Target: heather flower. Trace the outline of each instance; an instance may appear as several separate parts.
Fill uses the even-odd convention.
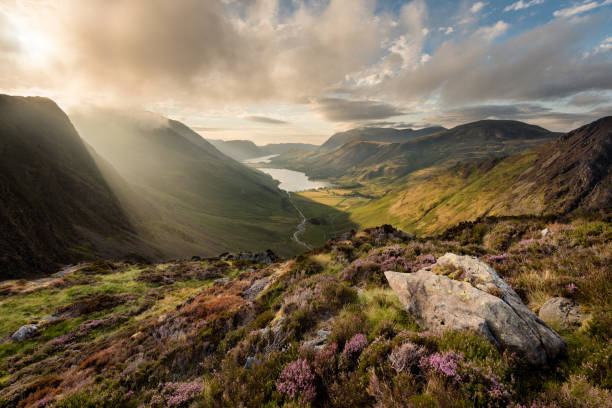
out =
[[[456,383],[461,382],[461,376],[459,372],[459,364],[463,359],[463,355],[460,353],[456,353],[453,351],[443,352],[436,353],[428,357],[420,359],[420,367],[442,377],[449,379]]]
[[[292,398],[300,397],[305,401],[312,401],[316,396],[316,392],[314,383],[315,377],[306,359],[299,359],[290,363],[284,368],[276,382],[276,388],[280,393]]]
[[[154,396],[151,402],[152,405],[162,403],[165,401],[165,406],[170,407],[180,407],[191,401],[202,392],[202,384],[199,378],[191,382],[167,382],[161,392],[161,396]]]
[[[38,401],[34,404],[34,407],[39,408],[41,408],[46,407],[50,405],[50,403],[54,401],[54,398],[52,397],[46,397]]]
[[[358,357],[366,346],[367,344],[367,337],[363,334],[360,333],[353,336],[350,340],[346,342],[345,347],[343,352],[344,356],[350,359],[354,359]]]
[[[485,262],[489,263],[492,262],[502,262],[506,261],[510,259],[510,255],[506,253],[501,253],[503,254],[494,255],[490,255],[485,258]]]
[[[567,286],[568,289],[570,293],[571,293],[575,292],[578,288],[578,286],[573,283],[569,283]]]

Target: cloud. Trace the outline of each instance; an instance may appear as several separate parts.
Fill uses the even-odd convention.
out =
[[[586,93],[580,93],[574,96],[569,100],[568,104],[571,105],[580,107],[601,105],[602,104],[611,102],[611,98],[601,94],[588,92]]]
[[[284,124],[288,124],[289,122],[272,118],[261,116],[248,116],[243,119],[250,121],[267,124],[279,125]]]
[[[482,2],[479,1],[479,2],[474,3],[470,9],[471,12],[473,13],[477,13],[485,7],[488,3]]]
[[[432,55],[428,64],[407,72],[402,72],[380,84],[379,88],[382,95],[388,98],[418,100],[437,93],[442,104],[448,106],[491,100],[506,100],[515,102],[545,100],[570,96],[577,93],[592,90],[612,90],[612,61],[594,56],[582,58],[578,52],[580,44],[599,24],[596,16],[569,20],[557,20],[499,43],[489,42],[504,26],[499,23],[485,30],[481,29],[463,42],[446,41]]]
[[[536,0],[526,1],[520,0],[504,8],[505,13],[506,12],[511,11],[518,11],[523,9],[530,8],[530,7],[544,3],[545,0]]]
[[[558,10],[553,13],[554,16],[560,18],[566,18],[581,14],[603,6],[612,4],[612,0],[606,0],[601,2],[593,1],[573,6]]]
[[[495,24],[493,26],[483,27],[477,30],[475,34],[476,36],[480,36],[485,39],[489,41],[494,39],[505,33],[509,27],[509,24],[505,23],[506,22],[500,20]]]
[[[612,114],[612,107],[610,106],[579,113],[554,111],[550,108],[535,104],[518,104],[514,105],[481,105],[456,108],[447,110],[439,114],[429,115],[424,119],[449,126],[459,125],[464,123],[486,119],[518,120],[538,125],[553,131],[569,131],[607,115]]]
[[[405,114],[393,105],[378,101],[360,100],[350,100],[339,98],[321,98],[316,101],[314,108],[318,112],[326,119],[333,122],[354,122],[384,119]]]

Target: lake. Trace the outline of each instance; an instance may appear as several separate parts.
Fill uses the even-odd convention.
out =
[[[332,184],[324,181],[315,181],[308,178],[305,173],[287,169],[267,168],[259,168],[257,169],[271,176],[280,183],[279,188],[283,190],[291,192],[308,190],[321,188],[324,187],[332,187]],[[265,163],[269,163],[271,158],[278,155],[270,155],[246,160],[243,162],[247,164]]]

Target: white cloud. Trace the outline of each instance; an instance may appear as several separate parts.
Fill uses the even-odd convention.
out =
[[[471,12],[473,13],[477,13],[487,5],[489,3],[481,2],[480,1],[475,3],[474,3],[470,9]]]
[[[489,41],[494,39],[505,33],[509,27],[509,24],[505,23],[506,22],[500,20],[495,24],[493,26],[483,27],[477,30],[475,34]]]
[[[566,18],[581,14],[594,9],[604,6],[612,4],[612,0],[606,0],[602,2],[593,1],[558,10],[553,13],[554,16],[560,18]]]
[[[441,27],[440,26],[439,31],[444,32],[444,34],[449,35],[453,33],[454,31],[454,27],[450,26],[448,27]]]
[[[536,0],[526,1],[520,0],[504,8],[505,13],[506,12],[511,11],[516,11],[528,8],[537,5],[544,3],[545,0]]]

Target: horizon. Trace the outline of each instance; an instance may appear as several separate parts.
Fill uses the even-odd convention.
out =
[[[510,119],[537,125],[553,131],[565,132],[612,113],[612,0],[581,1],[515,0],[500,1],[308,0],[218,0],[203,2],[189,0],[177,3],[134,1],[106,1],[4,0],[0,3],[0,93],[50,97],[69,113],[87,106],[148,110],[185,123],[207,139],[249,140],[260,146],[270,143],[322,143],[333,133],[359,127],[423,128],[436,124],[447,128],[482,119]]]

